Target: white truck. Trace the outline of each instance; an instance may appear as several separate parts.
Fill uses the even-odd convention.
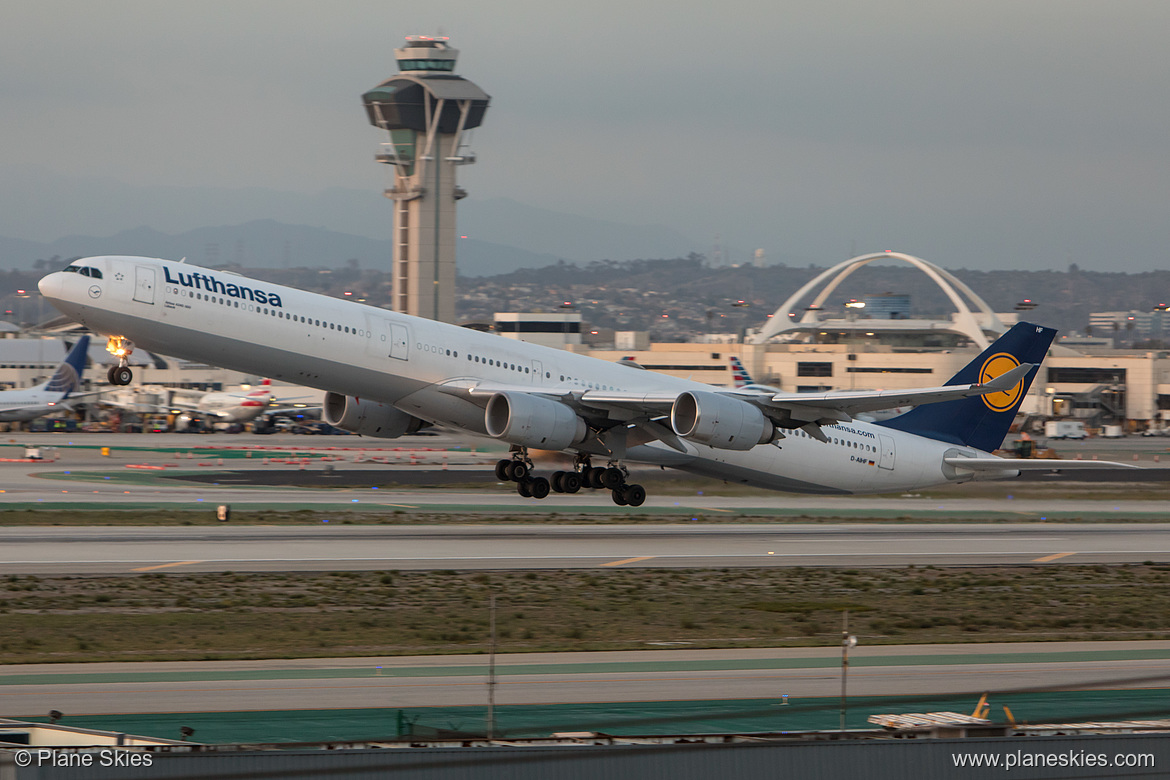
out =
[[[1050,439],[1084,439],[1087,435],[1083,422],[1078,420],[1050,420],[1045,423],[1045,436]]]

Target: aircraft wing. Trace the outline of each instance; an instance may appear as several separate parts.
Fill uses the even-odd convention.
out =
[[[978,383],[906,390],[862,391],[814,394],[802,393],[780,393],[769,397],[747,396],[743,399],[781,409],[791,410],[795,419],[808,419],[809,412],[824,411],[823,417],[835,421],[844,421],[859,413],[905,406],[916,406],[953,400],[1009,390],[1025,377],[1035,364],[1025,363],[983,384]]]
[[[1010,459],[993,457],[975,458],[956,456],[942,459],[947,465],[977,471],[1028,470],[1033,471],[1044,470],[1109,469],[1117,468],[1136,469],[1142,468],[1128,463],[1108,461],[1039,459]]]
[[[865,391],[826,394],[786,393],[769,394],[712,388],[710,392],[733,396],[756,406],[781,429],[801,428],[817,439],[827,439],[819,426],[850,421],[853,414],[903,406],[918,406],[1008,390],[1025,377],[1035,365],[1024,363],[988,382],[899,391]],[[602,429],[622,427],[636,430],[632,435],[627,431],[627,446],[658,440],[679,451],[685,451],[685,447],[675,434],[667,417],[680,392],[672,390],[653,392],[634,392],[567,388],[534,388],[530,386],[464,381],[445,384],[442,390],[455,395],[461,395],[483,406],[495,393],[521,393],[541,396],[562,402],[578,411],[590,424]]]
[[[60,403],[67,403],[103,395],[107,391],[101,390],[96,391],[89,391],[82,393],[71,393],[64,398]]]

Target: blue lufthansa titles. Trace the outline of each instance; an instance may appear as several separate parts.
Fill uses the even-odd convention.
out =
[[[220,281],[208,275],[200,273],[185,274],[180,272],[176,273],[177,278],[171,276],[168,266],[163,266],[165,281],[169,283],[235,298],[248,300],[257,303],[282,308],[281,298],[275,293],[267,293],[261,290]]]

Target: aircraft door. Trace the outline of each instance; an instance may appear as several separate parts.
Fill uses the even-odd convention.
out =
[[[541,361],[532,361],[533,383],[536,384],[543,384],[543,370]]]
[[[135,286],[133,300],[147,304],[154,305],[154,292],[156,281],[156,269],[145,266],[135,266]]]
[[[890,436],[882,434],[878,434],[880,452],[878,464],[879,468],[894,470],[896,452],[894,439]]]
[[[391,333],[391,344],[390,357],[401,360],[408,360],[409,356],[408,348],[409,344],[409,332],[407,326],[402,324],[391,323],[390,327]]]

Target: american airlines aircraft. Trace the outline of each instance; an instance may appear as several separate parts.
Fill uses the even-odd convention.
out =
[[[0,391],[0,422],[27,421],[52,413],[67,410],[65,403],[81,386],[81,377],[84,371],[90,339],[89,335],[83,335],[73,347],[48,381],[30,388]]]
[[[516,481],[519,494],[543,499],[552,491],[574,493],[584,487],[608,489],[617,505],[641,505],[647,496],[642,486],[628,483],[627,462],[657,464],[737,483],[801,493],[840,494],[882,493],[978,479],[1013,477],[1026,468],[1102,467],[1102,462],[1005,460],[989,454],[999,447],[1056,330],[1020,322],[942,387],[913,390],[812,394],[741,392],[658,374],[633,365],[609,362],[183,263],[142,257],[104,256],[83,259],[40,280],[41,293],[65,314],[108,338],[111,353],[126,355],[135,347],[327,390],[323,413],[329,424],[367,436],[394,438],[433,423],[492,437],[512,445],[511,457],[497,462],[497,477]],[[576,453],[575,470],[533,477],[528,448]],[[856,414],[910,404],[916,409],[880,424],[855,421]],[[130,370],[123,359],[114,379],[128,383]]]
[[[156,386],[144,387],[107,394],[103,401],[106,405],[132,412],[150,414],[168,414],[178,412],[186,412],[212,419],[218,423],[239,423],[251,421],[267,411],[276,411],[270,405],[273,399],[270,380],[265,378],[258,388],[246,387],[237,392],[206,392],[188,391]]]

